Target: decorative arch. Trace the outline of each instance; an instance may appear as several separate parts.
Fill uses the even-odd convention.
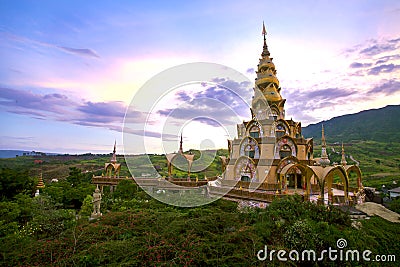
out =
[[[349,185],[350,183],[350,173],[354,172],[357,176],[357,186],[359,191],[362,187],[362,175],[361,171],[359,167],[355,165],[345,165],[344,168],[347,174],[349,181]]]
[[[293,189],[301,188],[306,189],[307,180],[306,178],[307,170],[304,165],[298,164],[287,164],[282,170],[281,174],[281,178],[282,188],[286,189],[289,188],[295,188]]]
[[[299,161],[296,157],[292,156],[289,156],[281,160],[277,166],[277,174],[280,174],[285,166],[289,165],[290,164],[298,164],[299,162]]]
[[[173,161],[177,159],[180,157],[186,161],[187,162],[187,166],[188,178],[190,177],[191,171],[191,167],[193,162],[194,156],[195,155],[188,155],[179,153],[175,153],[173,154],[167,154],[166,156],[167,160],[168,172],[169,177],[172,177],[173,167]]]
[[[280,119],[276,121],[276,137],[279,138],[280,138],[285,135],[290,135],[291,133],[289,125],[285,120],[281,119]]]
[[[297,144],[294,140],[294,139],[287,135],[283,136],[277,140],[275,154],[274,158],[277,159],[282,159],[287,157],[291,155],[291,156],[296,157],[297,155]]]
[[[308,165],[302,164],[298,162],[294,162],[285,165],[276,176],[279,177],[279,183],[282,190],[286,190],[289,188],[300,189],[304,190],[304,199],[309,200],[312,190],[312,186],[317,184],[318,179],[311,179],[318,176]]]
[[[344,167],[339,165],[339,166],[321,167],[324,170],[322,179],[320,181],[320,191],[321,189],[320,197],[324,204],[325,184],[327,187],[328,199],[329,203],[333,203],[333,196],[332,189],[333,179],[333,175],[337,173],[342,181],[344,186],[343,190],[344,194],[344,199],[346,203],[348,200],[348,177],[346,171]]]
[[[263,130],[261,126],[257,121],[253,120],[251,120],[251,121],[247,123],[246,128],[246,134],[251,137],[256,138],[261,138],[264,134],[263,135]]]
[[[250,158],[246,156],[240,156],[236,161],[234,167],[234,179],[237,180],[246,181],[250,181],[255,182],[253,181],[258,181],[258,178],[257,167],[254,161]]]
[[[109,177],[113,177],[111,176],[118,177],[119,177],[120,169],[121,169],[121,165],[118,163],[106,163],[105,166],[106,176]]]
[[[339,165],[337,166],[333,166],[326,171],[324,175],[324,180],[330,179],[332,177],[333,179],[333,174],[338,173],[342,181],[346,188],[348,188],[348,178],[347,173],[344,167]]]
[[[260,157],[260,150],[258,142],[252,137],[250,136],[243,138],[240,144],[240,151],[239,149],[240,156],[246,156],[253,159],[259,159]]]

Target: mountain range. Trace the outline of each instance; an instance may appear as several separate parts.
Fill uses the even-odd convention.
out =
[[[318,141],[321,139],[321,133],[322,123],[324,126],[325,132],[325,136],[328,142],[343,142],[366,141],[373,141],[389,143],[400,141],[400,105],[390,105],[382,108],[367,110],[352,114],[335,117],[329,120],[320,122],[315,124],[311,124],[302,128],[302,133],[305,138],[313,138]]]
[[[59,153],[47,153],[34,151],[18,150],[0,150],[0,158],[12,158],[20,156],[35,156],[52,155],[59,155]]]

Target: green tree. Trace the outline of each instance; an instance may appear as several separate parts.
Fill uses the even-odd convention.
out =
[[[84,182],[73,184],[67,181],[62,181],[50,184],[44,188],[43,192],[52,198],[55,203],[62,204],[64,208],[69,208],[80,209],[84,200],[87,195],[91,195],[94,191],[95,187],[94,185],[87,182]]]
[[[131,180],[126,179],[121,181],[120,181],[116,188],[115,192],[114,193],[114,198],[129,199],[131,199],[135,197],[135,195],[138,191],[138,186]]]
[[[93,199],[92,195],[87,195],[84,200],[82,205],[81,208],[80,213],[79,211],[80,216],[87,218],[90,217],[90,216],[93,211],[93,202],[92,204]]]
[[[67,180],[71,185],[72,187],[76,187],[85,180],[85,176],[79,168],[74,167],[70,167],[69,170],[69,177],[68,175]]]
[[[81,170],[75,167],[71,167],[69,175],[66,180],[55,183],[50,184],[42,191],[46,194],[51,197],[54,202],[57,203],[62,204],[64,208],[69,208],[80,209],[84,200],[87,195],[91,195],[95,189],[94,185],[90,183],[90,176],[82,173]]]
[[[2,168],[0,171],[0,199],[12,199],[16,195],[20,193],[27,194],[33,194],[36,184],[35,179],[29,177],[28,171],[19,171],[6,168]]]

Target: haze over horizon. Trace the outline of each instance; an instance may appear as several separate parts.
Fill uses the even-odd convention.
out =
[[[2,3],[0,29],[0,110],[3,127],[0,136],[0,149],[9,149],[65,153],[110,153],[115,139],[122,154],[122,123],[126,109],[135,93],[149,79],[168,68],[181,64],[195,62],[212,62],[228,66],[244,74],[253,82],[262,47],[262,21],[266,24],[268,46],[274,61],[282,90],[281,94],[286,100],[286,117],[302,122],[303,126],[338,116],[400,103],[400,1],[373,1],[329,1],[250,1],[244,4],[239,1],[207,1],[175,2],[154,1],[143,3],[139,1],[103,2],[98,3],[71,1],[13,1]],[[201,140],[195,128],[212,129],[209,123],[199,121],[183,130],[185,149],[198,148]],[[209,86],[204,88],[203,96],[218,94],[218,90]],[[227,114],[214,112],[213,116],[222,121],[232,120]],[[136,110],[134,115],[139,121],[147,115],[141,110]],[[189,97],[178,92],[174,104]],[[168,137],[178,148],[179,136]],[[167,115],[168,108],[158,111],[160,118]],[[162,153],[155,145],[146,152]],[[160,139],[160,133],[154,132],[151,138]],[[131,135],[138,133],[143,129],[132,129]],[[226,142],[222,144],[216,143],[216,147],[225,147]],[[245,94],[250,97],[252,93],[250,88]]]

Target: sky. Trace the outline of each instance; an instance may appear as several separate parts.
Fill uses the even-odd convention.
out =
[[[11,149],[66,153],[109,153],[117,141],[117,151],[124,152],[123,135],[130,135],[129,153],[164,153],[178,150],[180,134],[184,134],[184,149],[204,147],[226,147],[226,137],[232,138],[225,126],[234,125],[251,114],[222,112],[214,100],[226,107],[234,100],[223,93],[221,84],[228,84],[232,90],[240,90],[246,101],[251,100],[251,85],[221,77],[214,77],[219,85],[198,83],[192,86],[183,85],[173,89],[167,88],[164,101],[150,89],[145,92],[148,96],[144,102],[156,101],[158,106],[150,116],[148,111],[140,110],[140,103],[132,101],[145,84],[160,73],[181,64],[196,62],[209,62],[226,66],[240,72],[252,82],[256,76],[255,72],[262,49],[262,22],[266,25],[268,47],[276,67],[282,95],[286,100],[286,118],[301,121],[303,126],[342,115],[400,103],[400,2],[396,0],[293,1],[44,1],[0,1],[0,60],[0,149]],[[182,105],[200,96],[208,97],[211,101],[191,103],[196,105],[189,117]],[[134,142],[143,142],[142,122],[149,118],[153,119],[149,125],[149,132],[146,136],[146,152]],[[164,134],[165,122],[174,117],[174,130]],[[128,129],[123,123],[126,111],[132,122]],[[161,141],[169,144],[164,147],[159,145]],[[202,117],[206,111],[208,120]]]

